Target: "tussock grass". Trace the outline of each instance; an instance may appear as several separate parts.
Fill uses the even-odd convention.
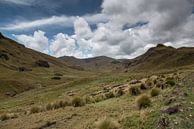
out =
[[[101,120],[97,122],[96,121],[96,125],[97,129],[121,129],[121,128],[118,122],[115,121],[109,118],[105,118]]]
[[[72,100],[72,106],[77,107],[85,106],[85,102],[83,98],[76,96],[78,97],[74,97]]]
[[[6,114],[2,114],[0,117],[0,120],[3,121],[10,119],[10,118],[9,114],[5,113]]]
[[[148,107],[151,105],[151,101],[149,97],[148,96],[144,94],[144,95],[139,96],[136,101],[137,107],[140,109]]]
[[[176,84],[175,80],[167,80],[166,83],[167,84],[171,86],[175,86]]]
[[[115,97],[119,97],[123,95],[124,93],[124,91],[123,90],[119,88],[120,89],[115,90],[114,95]]]
[[[135,96],[140,94],[141,93],[140,90],[138,86],[132,86],[129,88],[129,92],[130,94]]]
[[[160,93],[160,89],[158,88],[154,88],[152,89],[151,89],[150,93],[151,97],[154,97],[159,95]]]
[[[30,114],[38,113],[44,111],[42,107],[38,106],[34,106],[36,107],[32,107],[30,110]]]

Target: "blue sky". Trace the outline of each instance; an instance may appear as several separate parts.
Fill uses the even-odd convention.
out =
[[[7,25],[8,23],[12,23],[20,20],[23,21],[31,21],[39,19],[48,18],[54,16],[63,16],[61,15],[70,16],[82,16],[88,14],[93,14],[97,13],[101,11],[101,8],[102,0],[50,0],[43,0],[31,2],[28,2],[31,0],[22,0],[25,2],[23,3],[18,2],[16,1],[18,0],[15,0],[16,2],[12,2],[14,0],[6,1],[6,0],[0,2],[0,15],[1,19],[0,21],[0,25],[3,26]],[[19,30],[21,31],[14,30],[8,31],[4,30],[0,30],[2,32],[8,36],[12,38],[15,38],[11,35],[14,33],[15,34],[23,34],[23,33],[27,34],[31,34],[36,30],[40,29],[47,32],[46,34],[50,37],[51,36],[60,32],[66,33],[69,34],[73,34],[74,32],[74,28],[72,27],[65,27],[61,28],[60,26],[53,26],[48,28],[44,27],[39,27],[33,28],[26,30]]]
[[[74,56],[80,58],[85,58],[99,56],[107,56],[115,58],[134,58],[144,53],[150,48],[162,43],[169,46],[177,47],[194,47],[194,0],[0,0],[0,32],[32,49],[57,57],[64,56]]]

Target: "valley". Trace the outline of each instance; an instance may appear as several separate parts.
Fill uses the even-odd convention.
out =
[[[174,48],[165,46],[161,44],[148,50],[146,53],[134,59],[115,59],[103,56],[89,59],[79,59],[72,57],[67,57],[55,58],[42,53],[37,52],[1,35],[0,38],[0,129],[104,129],[103,126],[108,126],[109,129],[192,129],[194,128],[194,48]]]

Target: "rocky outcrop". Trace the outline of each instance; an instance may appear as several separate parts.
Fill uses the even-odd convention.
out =
[[[36,66],[42,67],[49,68],[50,66],[48,62],[43,60],[39,60],[35,62]]]

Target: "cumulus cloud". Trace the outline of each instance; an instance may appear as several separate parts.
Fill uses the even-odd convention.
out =
[[[64,17],[56,17],[50,18],[45,21],[35,21],[34,25],[32,21],[28,24],[22,23],[8,27],[8,29],[30,28],[38,24],[43,25],[65,23],[64,21],[67,20],[70,25],[67,26],[73,26],[75,30],[75,34],[73,35],[61,34],[63,33],[58,34],[52,39],[50,49],[54,56],[60,56],[67,55],[79,57],[84,57],[99,56],[103,55],[111,57],[120,58],[133,58],[143,53],[151,47],[155,46],[160,43],[162,43],[176,47],[189,46],[194,46],[194,29],[193,31],[194,23],[193,5],[194,0],[104,0],[102,5],[102,9],[101,13],[93,15],[88,15],[81,17],[74,17],[70,18]],[[96,24],[97,28],[93,31],[90,27],[91,24]],[[58,18],[57,22],[54,20]]]
[[[43,52],[48,54],[48,44],[49,46],[48,42],[49,43],[48,39],[45,35],[45,32],[38,30],[40,31],[35,31],[33,35],[14,35],[14,36],[19,42],[24,44],[26,47],[34,49],[38,51]]]

